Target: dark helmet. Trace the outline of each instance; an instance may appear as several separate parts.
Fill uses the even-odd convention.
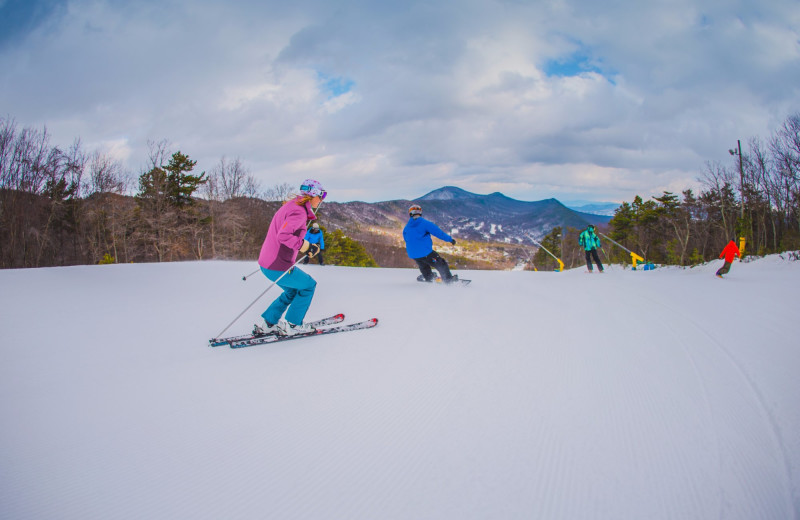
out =
[[[596,227],[592,224],[589,224],[588,227],[588,229],[590,229],[594,230],[595,228]]]
[[[412,205],[409,209],[409,215],[412,217],[418,217],[422,215],[422,210],[421,206],[417,205]]]

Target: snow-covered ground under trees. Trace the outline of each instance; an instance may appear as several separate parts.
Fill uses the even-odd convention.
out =
[[[240,278],[256,268],[249,261],[96,266],[0,271],[0,518],[7,519],[624,519],[800,519],[800,262],[773,256],[747,263],[736,262],[726,280],[713,277],[719,262],[691,269],[666,268],[636,273],[612,266],[605,274],[461,271],[474,282],[466,288],[416,283],[414,270],[306,266],[319,283],[309,319],[344,311],[350,321],[379,317],[376,329],[244,349],[210,348],[208,342],[269,285],[260,274],[245,282]],[[245,333],[277,292],[277,288],[259,301],[228,333]]]

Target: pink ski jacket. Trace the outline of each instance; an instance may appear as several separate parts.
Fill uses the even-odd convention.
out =
[[[302,197],[298,197],[283,205],[275,214],[271,222],[264,242],[261,249],[258,262],[261,267],[271,270],[285,271],[294,265],[299,251],[303,243],[308,220],[316,220],[310,202],[301,207],[295,202]]]

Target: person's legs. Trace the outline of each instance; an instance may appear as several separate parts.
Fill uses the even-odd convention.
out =
[[[415,258],[414,261],[416,262],[424,280],[428,281],[432,281],[434,277],[431,267],[426,256],[421,258]]]
[[[591,254],[594,260],[598,267],[599,271],[603,272],[604,268],[600,260],[598,253],[596,249],[591,249]]]
[[[586,252],[585,250],[585,258],[587,267],[590,272],[593,271],[593,267],[591,259],[591,251],[587,250]]]
[[[443,281],[447,281],[451,279],[452,275],[450,271],[449,266],[444,258],[441,257],[437,252],[433,251],[425,258],[429,261],[431,266],[435,268],[438,272],[440,276]]]
[[[267,323],[274,324],[278,322],[283,314],[286,313],[285,319],[290,323],[296,325],[302,324],[309,307],[315,291],[316,281],[306,273],[295,267],[276,284],[284,291],[268,308],[262,315]],[[284,273],[281,271],[267,270],[262,268],[262,272],[271,280],[276,280]]]
[[[726,261],[725,261],[722,267],[716,272],[716,276],[721,276],[726,274],[730,271],[731,263]]]
[[[272,325],[277,324],[280,319],[295,297],[297,290],[286,288],[269,306],[262,315],[265,322]]]

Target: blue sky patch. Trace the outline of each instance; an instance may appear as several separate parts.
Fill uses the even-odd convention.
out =
[[[604,77],[611,85],[616,85],[612,71],[604,70],[601,68],[602,64],[600,61],[590,56],[584,49],[565,57],[549,60],[544,64],[543,71],[548,77],[571,77],[578,76],[585,73],[596,73]]]
[[[355,85],[354,81],[350,79],[342,77],[333,77],[319,72],[318,74],[323,90],[328,93],[329,99],[343,95],[352,90]]]
[[[588,56],[581,52],[577,52],[565,58],[554,59],[547,61],[544,66],[544,71],[547,76],[554,76],[565,77],[576,76],[588,72],[594,72],[602,74],[601,70],[593,64]]]
[[[65,8],[66,0],[0,0],[0,49],[8,44],[17,43],[33,30],[52,16]]]

